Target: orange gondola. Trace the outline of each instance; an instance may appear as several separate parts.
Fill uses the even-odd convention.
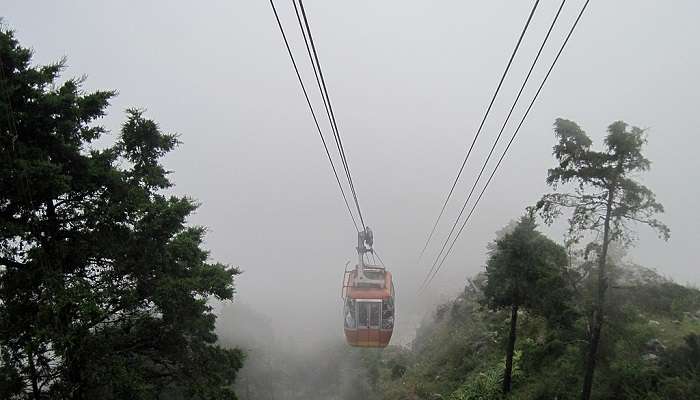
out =
[[[349,345],[357,347],[384,347],[388,345],[393,332],[395,313],[395,295],[392,274],[382,266],[365,264],[365,253],[373,253],[372,245],[373,239],[371,230],[367,228],[358,233],[358,250],[359,260],[354,269],[345,270],[343,281],[342,296],[344,303],[344,331],[346,339]]]

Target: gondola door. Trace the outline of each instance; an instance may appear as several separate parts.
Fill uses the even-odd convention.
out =
[[[379,331],[381,324],[381,300],[370,300],[356,301],[357,311],[357,317],[358,341],[361,345],[368,346],[377,346],[379,341]]]

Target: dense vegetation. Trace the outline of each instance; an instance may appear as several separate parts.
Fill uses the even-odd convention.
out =
[[[655,217],[664,211],[652,191],[637,181],[641,173],[649,169],[651,162],[641,154],[646,138],[643,130],[618,121],[610,125],[602,151],[593,151],[591,139],[572,121],[558,119],[555,124],[556,144],[553,152],[559,164],[548,171],[547,182],[555,191],[542,197],[535,208],[529,208],[527,216],[500,231],[490,247],[486,270],[471,281],[455,300],[439,306],[432,321],[421,328],[411,349],[393,349],[375,357],[368,365],[379,379],[375,386],[384,399],[590,399],[700,399],[700,291],[678,285],[645,268],[624,262],[622,255],[635,238],[630,222],[651,227],[667,240],[671,231]],[[570,227],[564,244],[558,245],[535,230],[535,210],[550,224],[564,214],[563,209],[572,210],[567,219]]]
[[[698,399],[700,391],[700,291],[676,284],[643,267],[618,261],[614,269],[615,282],[610,292],[609,316],[601,342],[598,371],[593,389],[593,397],[599,399]],[[373,355],[367,361],[368,368],[380,378],[374,384],[380,398],[388,400],[411,399],[501,399],[505,351],[508,341],[510,326],[510,311],[491,311],[482,306],[486,276],[481,274],[470,281],[458,297],[438,307],[431,320],[424,323],[410,349],[394,347]],[[515,346],[512,393],[507,397],[517,399],[579,399],[589,334],[586,320],[579,318],[573,325],[553,327],[541,316],[523,312],[518,321],[518,340]],[[575,308],[582,309],[588,307],[589,295],[583,287],[576,297]]]
[[[191,198],[168,196],[165,192],[171,185],[160,159],[178,144],[176,136],[163,133],[155,122],[146,118],[141,110],[129,109],[117,141],[99,150],[95,144],[107,131],[95,122],[103,116],[114,91],[83,92],[80,79],[59,80],[63,62],[42,66],[31,66],[31,50],[20,46],[9,30],[0,32],[0,399],[30,398],[84,399],[235,398],[231,386],[243,360],[240,350],[219,348],[214,333],[215,316],[207,302],[209,298],[232,299],[237,269],[208,261],[208,253],[201,247],[205,228],[185,225],[185,220],[197,205]]]
[[[545,194],[537,205],[546,222],[551,223],[562,214],[562,209],[572,210],[568,221],[570,227],[567,242],[571,247],[592,236],[588,245],[588,250],[594,249],[596,275],[595,296],[591,309],[586,311],[590,314],[590,333],[581,399],[589,400],[591,393],[603,328],[606,318],[606,298],[609,286],[608,269],[608,255],[611,242],[616,241],[626,246],[632,243],[635,235],[629,224],[641,224],[653,229],[666,241],[670,236],[670,229],[655,217],[665,211],[651,190],[640,182],[640,174],[650,169],[651,162],[643,155],[643,148],[647,141],[645,129],[630,127],[624,121],[616,121],[609,126],[603,149],[599,151],[592,148],[593,141],[575,122],[559,118],[554,125],[557,142],[552,150],[558,164],[548,171],[546,182],[554,189],[553,193]]]

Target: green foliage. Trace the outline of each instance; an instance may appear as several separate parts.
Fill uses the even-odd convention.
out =
[[[483,289],[484,304],[494,310],[509,309],[513,306],[521,307],[530,312],[547,317],[552,322],[565,323],[573,317],[568,306],[572,295],[564,278],[564,269],[568,262],[565,249],[537,231],[533,218],[525,215],[511,232],[498,239],[492,247],[486,266],[486,284]]]
[[[602,378],[600,394],[600,398],[641,399],[686,399],[697,398],[700,388],[700,336],[696,333],[686,336],[682,345],[663,351],[655,361],[651,361],[640,358],[631,358],[621,359],[613,363]]]
[[[700,310],[700,295],[698,295],[698,291],[669,281],[664,281],[650,284],[649,283],[635,284],[632,286],[624,286],[619,289],[626,292],[621,300],[627,302],[637,304],[649,315],[667,315],[677,319],[682,319],[684,310],[692,309]]]
[[[646,134],[644,130],[636,127],[629,128],[627,124],[621,121],[615,122],[608,127],[604,152],[591,149],[592,142],[586,134],[575,122],[559,118],[555,121],[555,132],[558,142],[553,149],[553,154],[560,164],[548,171],[547,184],[557,189],[558,185],[573,184],[573,193],[556,192],[545,195],[538,204],[538,208],[548,224],[561,215],[561,208],[569,208],[573,212],[569,219],[572,238],[576,241],[586,231],[600,231],[604,226],[608,195],[612,193],[612,209],[610,214],[612,226],[609,241],[630,242],[633,238],[631,231],[626,224],[631,221],[648,225],[657,231],[661,237],[667,240],[670,235],[670,229],[653,216],[664,211],[663,206],[657,202],[654,193],[634,179],[640,173],[650,169],[651,162],[643,156],[642,149],[646,142]]]
[[[165,195],[162,190],[172,186],[159,159],[178,145],[176,136],[162,133],[156,123],[144,117],[142,110],[127,109],[127,119],[115,144],[101,150],[90,147],[106,130],[97,124],[115,93],[111,91],[83,92],[80,80],[58,81],[64,63],[36,67],[31,65],[31,51],[20,46],[10,31],[0,31],[1,84],[0,89],[0,300],[0,398],[32,394],[36,398],[110,398],[154,399],[164,393],[170,398],[214,399],[236,398],[230,388],[243,359],[241,351],[218,348],[213,332],[215,317],[206,299],[228,300],[234,296],[233,278],[240,271],[222,264],[208,262],[208,252],[202,248],[205,228],[187,226],[184,221],[197,207],[192,199]]]
[[[473,374],[456,390],[447,398],[450,400],[500,400],[505,398],[501,391],[501,387],[503,379],[503,370],[505,367],[505,361],[500,361],[483,372]],[[513,378],[518,379],[521,374],[520,361],[522,354],[519,350],[514,353],[513,366]]]
[[[592,397],[599,399],[693,399],[700,393],[700,317],[696,314],[700,309],[694,301],[700,294],[700,290],[678,285],[643,267],[628,264],[620,259],[610,275],[613,280],[607,312],[608,318],[601,341],[597,376]],[[438,306],[432,320],[422,325],[410,350],[390,348],[384,351],[379,359],[367,360],[378,379],[374,387],[384,400],[451,399],[502,399],[501,388],[503,373],[503,347],[508,335],[508,314],[503,311],[490,311],[479,306],[484,302],[485,273],[469,281],[464,291],[454,300]],[[570,324],[550,324],[545,317],[532,313],[524,313],[519,318],[519,339],[517,343],[513,390],[506,398],[524,400],[579,399],[588,342],[589,321],[584,314],[578,313]],[[585,309],[585,296],[573,296],[574,308]],[[401,365],[402,374],[391,374],[395,365]],[[584,281],[595,279],[587,276]]]
[[[433,322],[422,326],[411,350],[387,349],[379,359],[367,360],[379,377],[374,387],[385,400],[415,399],[502,399],[501,388],[503,373],[502,344],[507,334],[507,314],[500,312],[489,312],[479,308],[481,294],[474,283],[484,280],[478,276],[456,300],[439,306]],[[647,270],[637,282],[642,293],[636,293],[634,288],[612,291],[609,319],[601,343],[598,377],[594,386],[594,399],[696,399],[700,389],[700,318],[695,317],[696,307],[684,307],[678,311],[687,316],[681,322],[673,320],[673,313],[663,307],[653,315],[646,310],[645,291],[652,286],[656,292],[674,284]],[[587,320],[580,315],[571,326],[552,326],[541,316],[525,314],[520,320],[519,339],[517,343],[513,390],[507,398],[524,400],[579,399],[584,365],[582,361],[587,347]],[[698,297],[700,290],[683,287],[669,290],[675,294],[689,293]],[[391,374],[392,367],[398,364],[405,370],[402,375]],[[641,267],[620,267],[626,274],[636,271]],[[650,342],[659,342],[659,348],[650,347]]]
[[[555,192],[543,196],[536,206],[547,223],[551,223],[562,214],[563,207],[573,212],[569,218],[569,246],[573,246],[587,235],[594,234],[603,235],[594,240],[593,246],[588,246],[586,251],[595,250],[597,254],[597,278],[595,299],[591,308],[591,329],[582,394],[582,399],[590,399],[594,374],[601,342],[601,336],[607,310],[606,295],[609,284],[608,271],[609,267],[608,252],[610,244],[616,242],[627,246],[634,240],[634,231],[627,225],[631,222],[644,224],[656,230],[661,237],[668,241],[670,234],[668,227],[656,219],[655,215],[664,211],[662,205],[656,201],[654,193],[635,179],[639,173],[649,170],[651,162],[642,155],[642,149],[646,142],[645,131],[634,126],[630,130],[625,122],[617,121],[609,126],[604,151],[591,150],[592,141],[576,123],[559,118],[555,123],[555,134],[558,140],[553,153],[559,164],[548,171],[547,184],[554,188]],[[568,192],[557,192],[558,185],[573,184],[573,189]]]
[[[497,363],[502,356],[499,344],[503,331],[504,314],[485,310],[479,304],[482,277],[476,277],[457,299],[439,306],[440,313],[435,315],[435,320],[425,322],[419,329],[411,350],[395,347],[389,347],[380,353],[379,359],[368,360],[367,368],[374,372],[379,378],[374,387],[383,400],[426,399],[447,398],[453,391],[457,390],[467,377]]]
[[[585,359],[593,326],[589,312],[596,308],[599,284],[610,288],[603,310],[606,316],[598,349],[597,378],[593,386],[593,398],[600,399],[698,399],[700,355],[700,291],[674,283],[643,267],[626,264],[623,259],[624,248],[634,238],[627,222],[633,221],[649,225],[667,239],[669,230],[653,216],[663,210],[649,190],[632,179],[651,165],[640,153],[645,140],[643,130],[618,122],[610,125],[605,152],[591,151],[592,141],[574,122],[559,119],[555,126],[559,143],[553,148],[560,165],[550,171],[548,182],[553,186],[573,184],[573,193],[555,193],[545,196],[538,206],[546,221],[551,223],[567,206],[573,209],[566,252],[556,243],[549,243],[525,221],[502,230],[496,243],[489,246],[490,256],[486,272],[476,276],[455,300],[438,306],[431,322],[424,323],[418,331],[410,353],[402,353],[400,362],[387,353],[379,364],[379,379],[375,386],[384,399],[502,399],[501,386],[503,375],[502,349],[507,337],[509,319],[506,310],[515,303],[529,307],[531,312],[521,313],[515,350],[520,356],[515,364],[518,377],[508,398],[526,400],[579,399],[584,378]],[[591,231],[602,233],[611,188],[610,235],[603,243],[596,241],[581,249],[574,246]],[[403,374],[391,374],[391,365],[401,363]],[[606,260],[603,279],[599,279],[601,260]],[[550,317],[566,314],[564,320]]]
[[[486,283],[483,289],[484,298],[483,303],[493,310],[511,309],[511,319],[502,381],[504,394],[510,392],[512,385],[512,363],[517,335],[517,321],[519,311],[526,311],[533,314],[543,316],[554,325],[569,325],[575,317],[570,304],[573,293],[565,280],[564,271],[568,261],[565,249],[537,231],[534,216],[530,214],[521,218],[511,231],[501,236],[490,249],[490,255],[486,265]]]

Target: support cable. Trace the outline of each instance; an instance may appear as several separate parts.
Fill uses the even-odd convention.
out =
[[[320,128],[317,118],[310,101],[309,97],[290,47],[276,9],[273,0],[269,0],[275,16],[275,18],[281,33],[288,53],[298,79],[308,106],[313,118],[316,127],[323,144],[327,157],[330,163],[339,188],[347,209],[350,214],[355,229],[359,232],[358,226],[341,183],[331,156],[324,137]]]
[[[590,1],[586,0],[566,38],[539,87],[517,127],[510,139],[506,147],[489,177],[467,217],[461,226],[455,237],[439,265],[432,275],[429,280],[424,286],[424,288],[430,284],[437,274],[444,263],[473,213],[475,209],[492,180],[524,122],[552,71],[582,16]]]
[[[309,41],[316,65],[322,88],[322,94],[326,99],[331,118],[331,123],[335,137],[336,142],[346,174],[348,181],[354,200],[362,227],[366,228],[359,203],[357,195],[352,178],[348,161],[344,149],[329,95],[325,80],[319,60],[318,55],[310,28],[310,24],[304,8],[303,1],[299,0],[299,4],[308,36]]]
[[[554,27],[567,0],[562,1],[553,19],[537,53],[524,80],[514,101],[486,158],[482,165],[481,169],[456,219],[454,222],[448,235],[444,242],[440,251],[433,262],[430,270],[423,281],[422,285],[426,285],[425,284],[436,267],[460,220],[469,202],[498,143],[528,82]]]
[[[524,36],[528,28],[532,18],[539,3],[539,0],[536,0],[526,22],[526,23],[513,50],[506,67],[501,77],[498,85],[492,96],[492,97],[472,142],[455,178],[447,197],[445,199],[439,214],[434,223],[430,233],[423,248],[420,253],[418,260],[421,260],[434,234],[438,224],[441,218],[459,180],[469,157],[479,136],[492,107],[521,43]]]

